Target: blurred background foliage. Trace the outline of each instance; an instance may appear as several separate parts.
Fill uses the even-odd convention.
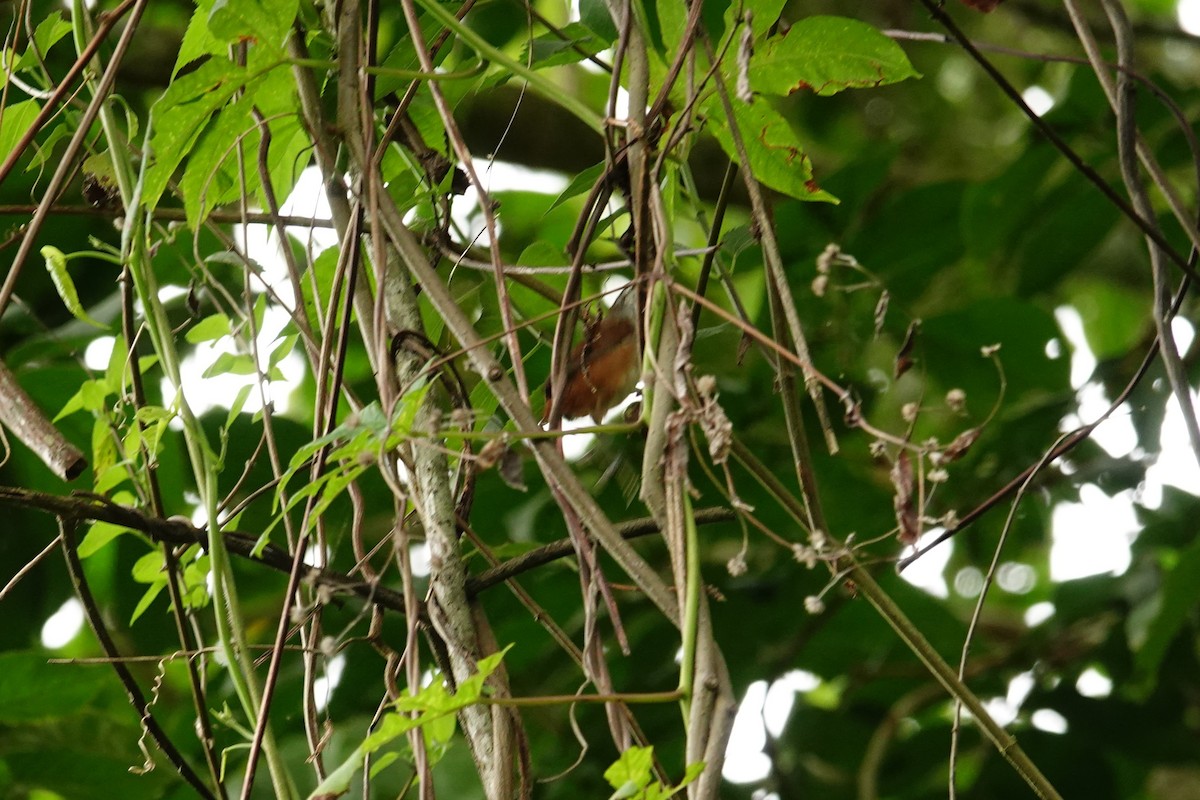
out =
[[[1066,429],[1090,420],[1125,386],[1153,339],[1149,266],[1140,234],[1049,146],[971,60],[952,44],[899,39],[921,79],[824,98],[801,92],[778,102],[812,158],[816,183],[841,201],[835,205],[774,198],[779,239],[818,368],[852,390],[873,425],[906,436],[905,405],[918,404],[911,438],[946,442],[978,425],[982,435],[928,500],[928,518],[969,511],[1042,455]],[[1157,362],[1107,428],[1123,433],[1084,444],[1038,475],[1018,509],[975,637],[966,677],[1065,797],[1200,798],[1200,647],[1196,587],[1200,585],[1196,464],[1160,458],[1168,388]],[[761,534],[728,522],[702,528],[704,569],[716,627],[743,710],[727,765],[726,797],[918,798],[943,796],[953,705],[922,666],[853,590]],[[90,631],[50,644],[47,625],[74,594],[56,554],[14,585],[0,608],[0,794],[35,797],[187,797],[189,793],[164,766],[137,778],[139,724],[108,667],[45,663],[99,654]],[[898,575],[890,463],[872,453],[870,436],[835,422],[842,450],[830,456],[811,426],[821,496],[834,537],[853,535],[886,588],[949,662],[953,664],[1007,513],[1005,502],[911,568],[921,586]],[[946,6],[973,38],[1033,55],[987,54],[1017,88],[1046,103],[1044,118],[1111,184],[1120,185],[1112,115],[1088,67],[1040,58],[1081,53],[1060,5],[1049,0],[1011,0],[986,17],[954,3]],[[551,101],[493,76],[490,83],[446,83],[473,153],[571,178],[603,160],[600,139]],[[20,302],[0,322],[0,352],[29,394],[53,416],[96,370],[83,357],[100,332],[70,317],[43,271],[27,268],[16,286]],[[696,373],[716,375],[722,405],[745,445],[791,489],[793,469],[771,367],[754,348],[742,357],[737,330],[706,312],[697,335]],[[135,566],[154,548],[128,534],[86,559],[87,574],[124,653],[167,655],[179,646],[163,593],[131,624],[154,570],[139,583]],[[382,658],[366,644],[360,603],[350,599],[327,608],[325,627],[346,641],[326,713],[335,726],[325,754],[334,764],[360,741],[379,701]],[[501,557],[562,537],[566,528],[539,473],[527,463],[522,494],[489,471],[480,475],[471,521],[478,535]],[[506,588],[483,596],[498,642],[517,642],[504,661],[516,695],[569,694],[577,689],[578,671]],[[1140,68],[1194,120],[1200,113],[1200,46],[1177,26],[1174,1],[1127,1],[1136,26]],[[526,264],[559,263],[583,198],[498,184],[504,258]],[[166,86],[192,9],[185,3],[154,2],[117,83],[129,113],[142,118]],[[660,691],[675,686],[677,637],[637,594],[617,591],[633,655],[611,654],[614,684],[624,691]],[[154,260],[161,284],[179,287],[171,322],[182,325],[213,311],[205,296],[214,283],[240,294],[241,270],[222,262],[196,263],[191,233],[165,227]],[[596,438],[574,465],[611,517],[634,517],[641,438],[635,433]],[[76,109],[38,136],[38,146],[0,186],[2,252],[10,253],[42,185]],[[735,190],[721,245],[744,305],[760,328],[768,327],[761,266],[744,194]],[[784,20],[837,13],[890,31],[941,32],[914,0],[791,0]],[[194,715],[180,662],[132,664],[143,687],[158,686],[154,713],[187,756],[197,758]],[[536,788],[537,797],[604,796],[603,770],[615,757],[599,707],[581,707],[574,720],[593,747],[573,772]],[[1019,797],[1029,790],[970,724],[959,749],[961,797]],[[525,714],[536,775],[546,779],[571,768],[580,752],[565,709],[551,706]],[[1161,104],[1142,94],[1140,129],[1192,208],[1197,201],[1193,164],[1181,134]],[[524,587],[571,635],[579,636],[578,579],[572,564],[562,560],[522,577]],[[270,642],[285,577],[238,562],[244,617],[253,640]],[[70,253],[119,242],[110,213],[52,214],[37,241]],[[6,507],[0,553],[6,581],[55,537],[50,518]],[[298,661],[285,661],[273,719],[299,781],[305,775]],[[517,55],[529,37],[525,13],[513,0],[483,0],[466,20],[491,43]],[[83,306],[115,330],[117,267],[96,258],[71,265]],[[169,429],[156,469],[170,511],[190,516],[195,500],[178,433]],[[485,336],[502,330],[490,274],[458,269],[450,284]],[[312,380],[304,374],[276,422],[281,452],[293,453],[310,439]],[[12,442],[0,483],[60,494],[76,488],[57,480],[21,444]],[[784,541],[802,540],[793,520],[745,470],[733,468],[739,496]],[[242,413],[230,425],[221,494],[234,490],[259,441],[257,417]],[[665,764],[681,763],[677,707],[669,705],[638,707],[638,718]],[[714,202],[727,160],[712,138],[701,138],[689,158],[703,206]],[[479,796],[468,754],[460,741],[435,768],[443,796]],[[550,74],[590,108],[604,108],[609,76],[571,67]],[[521,332],[532,381],[548,374],[552,319]],[[335,566],[350,567],[346,502],[329,512]],[[380,45],[402,54],[405,26],[397,8],[382,8]],[[370,397],[374,385],[364,353],[350,350],[346,374],[351,387]],[[93,417],[79,412],[57,422],[67,436],[91,453]],[[831,242],[861,267],[835,266],[818,292],[817,259]],[[698,506],[725,505],[724,487],[693,467]],[[392,522],[386,500],[365,517],[369,544],[385,539]],[[249,505],[238,527],[258,533],[273,513],[267,497]],[[1055,538],[1070,535],[1078,569],[1052,570]],[[1087,562],[1113,535],[1128,540],[1128,560]],[[548,301],[515,287],[517,308],[526,319],[552,310]],[[707,229],[681,218],[676,235],[682,247],[703,247]],[[916,319],[911,371],[896,379],[893,361]],[[408,774],[392,768],[374,781],[379,798],[398,794]],[[216,396],[204,420],[215,442],[228,414]],[[49,74],[61,76],[74,57],[65,45],[48,53]],[[563,3],[538,2],[537,11],[559,24],[569,21]],[[596,260],[620,257],[611,233],[591,250]],[[427,97],[412,112],[417,125],[438,125]],[[217,676],[208,706],[226,707],[230,690]],[[57,12],[55,3],[33,2],[25,13],[35,21]],[[718,29],[726,3],[710,0],[705,22]],[[389,617],[382,636],[403,642],[403,620]],[[242,741],[233,726],[217,725],[220,747]],[[638,547],[662,567],[663,547],[647,538]],[[700,259],[684,258],[679,280],[694,282]],[[271,476],[260,462],[243,485],[261,487]],[[206,231],[195,250],[209,254],[225,246]],[[78,177],[60,202],[84,205]],[[1062,518],[1055,509],[1080,502],[1088,513]],[[961,411],[944,400],[956,388],[966,397]],[[363,493],[387,496],[368,472]],[[14,24],[15,2],[0,9],[6,29]],[[726,569],[744,547],[746,572]],[[1124,515],[1137,529],[1105,532]],[[11,109],[22,93],[10,82],[5,103]],[[807,614],[806,600],[817,596],[826,610]],[[1196,303],[1188,298],[1179,316],[1194,320]],[[994,360],[979,351],[999,343]]]

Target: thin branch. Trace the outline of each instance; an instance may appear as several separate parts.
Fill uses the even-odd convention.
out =
[[[17,570],[9,581],[0,590],[0,603],[4,600],[23,578],[30,574],[39,564],[59,547],[61,541],[61,537],[55,537],[46,547]]]
[[[961,649],[957,675],[960,681],[965,681],[971,644],[982,614],[987,597],[1000,561],[1001,554],[1012,528],[1020,503],[1038,471],[1049,463],[1049,451],[1019,488],[1010,506],[1008,514],[993,552],[992,559],[990,563],[971,615]],[[957,758],[959,743],[959,734],[963,704],[961,699],[956,698],[951,732],[948,778],[948,794],[951,800],[956,797]]]
[[[946,29],[954,40],[976,62],[1001,90],[1064,157],[1116,207],[1129,219],[1142,230],[1144,234],[1163,250],[1164,254],[1184,272],[1194,279],[1200,279],[1190,262],[1164,238],[1152,221],[1142,216],[1101,177],[1054,129],[1029,107],[1019,92],[980,51],[955,23],[937,0],[920,0],[933,17]]]
[[[267,212],[212,210],[207,215],[207,221],[224,224],[244,224],[248,223],[300,228],[334,228],[334,222],[329,219],[292,215],[284,215]],[[125,210],[119,207],[61,204],[50,205],[49,211],[50,215],[87,216],[108,219],[116,219],[125,216]],[[154,220],[187,222],[186,210],[182,208],[159,207],[154,209],[151,215]],[[35,213],[41,204],[0,204],[0,215],[25,215]]]
[[[148,0],[133,0],[133,11],[95,88],[93,98],[81,115],[74,133],[69,141],[51,178],[45,187],[39,188],[44,197],[24,231],[24,237],[8,269],[8,273],[0,289],[0,317],[4,316],[23,266],[36,242],[40,231],[54,203],[76,168],[76,161],[92,126],[108,101],[108,95],[115,83],[120,64],[148,4]],[[106,19],[77,61],[81,69],[91,60],[105,36],[118,20]],[[18,147],[0,168],[0,182],[7,176],[19,153]],[[33,129],[45,122],[36,120]],[[53,108],[48,103],[43,112]],[[122,9],[131,3],[127,0]]]
[[[78,519],[70,516],[59,516],[58,520],[63,551],[69,576],[91,627],[107,657],[112,660],[112,664],[141,723],[182,778],[203,798],[217,800],[215,796],[194,771],[156,720],[141,690],[125,662],[121,660],[121,655],[104,622],[100,611],[91,592],[76,550],[75,532],[78,525]]]
[[[113,29],[134,4],[138,0],[124,0],[119,6],[106,13],[104,19],[87,45],[79,54],[72,66],[40,109],[26,131],[15,144],[13,150],[8,153],[0,167],[0,183],[4,182],[23,153],[50,119],[58,112],[58,107],[68,95],[72,93],[72,86],[95,56]],[[0,304],[0,313],[4,305]],[[136,22],[131,26],[136,29]]]
[[[28,508],[57,516],[104,522],[146,534],[154,541],[175,546],[207,545],[207,530],[193,526],[182,518],[160,519],[134,509],[114,504],[99,496],[88,494],[65,497],[13,487],[0,486],[0,504]],[[467,593],[471,599],[501,583],[573,553],[570,538],[562,538],[491,568],[467,580]],[[327,568],[307,568],[303,579],[329,589],[335,594],[351,595],[391,611],[406,614],[406,606],[400,593],[372,582],[358,581],[339,571]],[[271,544],[264,545],[256,554],[259,537],[245,532],[223,530],[229,552],[276,571],[286,573],[291,569],[292,558],[288,551]],[[644,517],[616,524],[614,529],[622,539],[631,540],[655,533],[660,530],[652,518]],[[710,508],[696,511],[697,523],[712,524],[733,519],[734,513],[726,509]]]
[[[213,784],[222,800],[227,797],[215,749],[215,740],[203,677],[195,661],[189,658],[186,663],[190,691],[197,722],[196,727]],[[122,335],[125,340],[127,351],[126,361],[135,409],[143,409],[147,404],[140,362],[137,356],[137,334],[135,328],[135,307],[132,277],[127,264],[123,269],[120,281]],[[179,564],[174,551],[169,544],[161,542],[172,614],[181,648],[188,651],[196,649],[200,641],[199,633],[189,628],[191,611],[185,606],[179,584]],[[166,508],[161,492],[155,460],[147,450],[146,438],[142,435],[140,446],[146,467],[143,473],[150,506],[156,517],[166,517]],[[136,423],[144,435],[146,425],[135,412]]]
[[[818,375],[813,367],[806,336],[798,314],[784,266],[779,244],[775,234],[773,218],[762,188],[750,167],[750,161],[743,135],[738,126],[725,79],[718,72],[713,78],[728,124],[730,135],[738,154],[739,167],[751,200],[752,208],[763,247],[764,263],[767,279],[772,283],[779,297],[779,307],[786,322],[786,327],[804,376],[804,383],[817,413],[818,421],[825,438],[826,446],[831,455],[838,453],[838,443],[829,419]],[[712,44],[706,41],[709,59],[715,60]]]
[[[1009,0],[1008,8],[1036,23],[1067,33],[1071,32],[1071,22],[1050,8],[1034,0]],[[1182,29],[1178,24],[1160,23],[1148,19],[1140,22],[1134,26],[1134,32],[1139,40],[1149,37],[1177,41],[1188,44],[1195,45],[1200,39],[1196,34]]]
[[[540,566],[573,554],[574,549],[570,538],[563,538],[515,557],[468,579],[467,592],[473,596],[497,584]],[[618,531],[623,538],[631,539],[658,532],[660,528],[652,518],[644,518],[618,524]],[[697,524],[710,524],[735,519],[734,511],[722,508],[697,509],[695,516]]]
[[[1134,114],[1135,90],[1127,72],[1132,68],[1132,49],[1131,32],[1123,8],[1112,0],[1101,0],[1117,41],[1118,61],[1122,68],[1118,75],[1115,98],[1117,115],[1118,149],[1122,175],[1135,209],[1157,228],[1153,208],[1138,170],[1138,136]],[[1189,381],[1175,339],[1171,325],[1170,298],[1166,268],[1162,261],[1163,252],[1154,239],[1147,235],[1147,241],[1153,281],[1153,317],[1163,362],[1170,386],[1180,408],[1194,455],[1200,464],[1200,424],[1197,420]],[[1161,188],[1171,196],[1169,184],[1161,184]]]

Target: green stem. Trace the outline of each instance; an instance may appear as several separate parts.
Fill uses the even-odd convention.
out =
[[[479,76],[486,70],[487,62],[482,61],[475,66],[464,70],[441,72],[428,72],[378,66],[362,66],[361,69],[365,74],[409,80],[447,81],[467,79]],[[308,58],[287,58],[274,63],[270,68],[287,64],[292,66],[326,70],[332,72],[339,68],[336,61]]]
[[[218,522],[217,476],[219,471],[214,454],[200,425],[183,395],[180,361],[174,342],[171,325],[159,297],[159,289],[146,246],[144,216],[140,213],[146,170],[151,162],[149,147],[154,117],[147,122],[141,173],[135,173],[125,137],[106,100],[99,113],[126,215],[122,232],[121,257],[129,266],[136,292],[143,305],[147,329],[165,375],[177,393],[174,402],[184,426],[184,437],[197,489],[206,512],[210,563],[213,574],[213,607],[219,645],[240,703],[251,721],[256,717],[258,689],[253,677],[253,666],[248,655],[230,560]],[[276,797],[295,797],[295,790],[272,737],[268,736],[266,750]],[[73,35],[80,52],[88,40],[91,20],[82,0],[72,0]]]
[[[685,529],[686,583],[686,591],[681,622],[682,648],[680,679],[681,702],[685,723],[690,719],[691,704],[694,687],[701,580],[701,573],[698,536],[691,499],[686,490],[681,491]]]
[[[1018,744],[1015,738],[994,720],[971,689],[966,685],[874,578],[850,553],[831,565],[836,570],[843,570],[888,624],[950,694],[968,708],[990,741],[1039,797],[1055,800],[1061,798],[1058,793]],[[740,441],[734,440],[733,453],[771,492],[796,519],[802,520],[807,517],[806,510]],[[824,520],[818,516],[815,521],[824,530]]]
[[[1049,800],[1061,800],[1061,796],[1018,744],[1016,739],[994,720],[977,697],[966,685],[868,571],[852,559],[842,559],[842,564],[850,564],[848,575],[890,626],[950,694],[966,706],[995,747],[1039,797]]]
[[[417,0],[420,6],[429,14],[451,30],[482,57],[501,66],[508,72],[528,82],[531,87],[561,105],[598,133],[604,133],[603,120],[585,105],[548,79],[544,74],[538,72],[511,58],[485,40],[480,34],[460,21],[454,14],[434,0]]]

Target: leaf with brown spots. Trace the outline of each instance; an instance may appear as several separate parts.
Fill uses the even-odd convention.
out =
[[[919,76],[900,46],[872,26],[854,19],[830,16],[813,16],[797,21],[785,36],[771,38],[763,48],[753,56],[751,63],[751,86],[754,91],[776,95],[787,95],[802,91],[810,91],[825,97],[849,88],[872,88]]]
[[[749,166],[755,178],[775,190],[800,200],[837,202],[836,198],[820,188],[813,179],[811,162],[790,123],[764,99],[756,97],[753,103],[733,102],[735,121],[749,157]],[[735,161],[739,158],[730,130],[730,120],[725,116],[723,104],[715,96],[706,103],[704,108],[712,132],[727,155]]]

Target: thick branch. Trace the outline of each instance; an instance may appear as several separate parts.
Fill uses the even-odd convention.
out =
[[[73,445],[51,424],[42,411],[23,390],[5,364],[0,360],[0,423],[10,430],[59,477],[67,481],[75,480],[86,468],[87,462],[82,452]]]

